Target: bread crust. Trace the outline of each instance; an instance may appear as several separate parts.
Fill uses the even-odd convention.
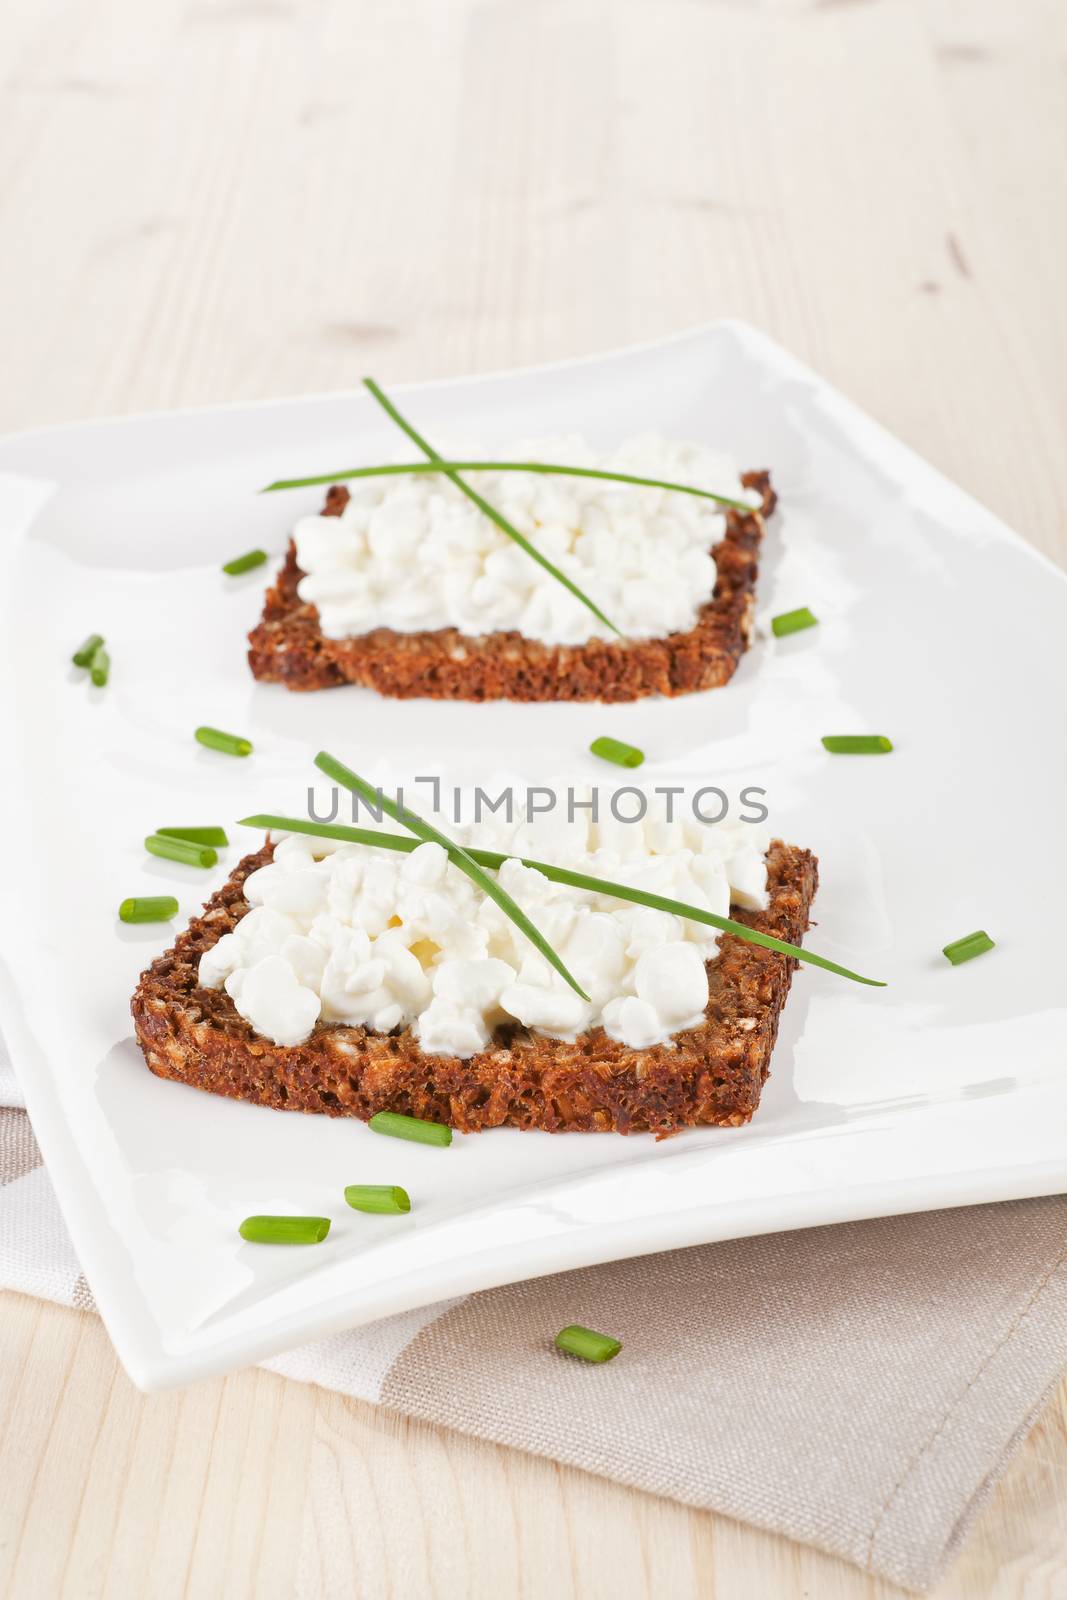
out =
[[[291,541],[285,563],[266,597],[262,618],[249,637],[249,661],[253,676],[300,692],[358,683],[391,697],[467,700],[627,702],[653,694],[675,696],[724,685],[732,676],[751,638],[763,520],[777,503],[768,472],[744,473],[742,483],[763,493],[762,511],[747,515],[729,510],[724,538],[713,548],[717,571],[716,585],[692,629],[659,639],[610,641],[595,638],[577,646],[548,645],[513,631],[469,637],[452,628],[404,634],[383,627],[357,637],[335,640],[324,637],[315,605],[301,601],[296,589],[303,575]],[[328,490],[323,515],[340,515],[350,495],[340,484]]]
[[[249,910],[242,888],[247,875],[272,859],[272,844],[245,858],[170,949],[143,972],[131,1002],[136,1035],[148,1066],[157,1075],[234,1098],[281,1109],[367,1119],[380,1110],[397,1111],[471,1132],[503,1125],[550,1131],[672,1132],[693,1125],[738,1126],[748,1122],[757,1108],[796,961],[729,935],[722,935],[719,958],[708,965],[710,996],[703,1023],[665,1044],[637,1051],[594,1029],[570,1043],[535,1036],[516,1023],[499,1032],[486,1050],[467,1060],[423,1054],[409,1030],[380,1034],[359,1026],[319,1024],[305,1044],[285,1049],[256,1034],[224,991],[204,989],[197,982],[199,959]],[[757,914],[734,909],[733,917],[793,944],[801,943],[817,886],[817,860],[809,851],[775,841],[768,852],[769,908]]]

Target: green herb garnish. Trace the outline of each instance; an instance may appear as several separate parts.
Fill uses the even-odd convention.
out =
[[[369,1214],[405,1214],[411,1211],[410,1197],[402,1187],[382,1185],[350,1185],[345,1188],[344,1195],[347,1204],[354,1209]]]
[[[691,485],[619,472],[554,463],[499,461],[457,461],[434,456],[433,460],[350,468],[336,472],[273,482],[259,492],[266,493],[309,487],[327,486],[341,481],[416,474],[446,474],[454,472],[508,472],[602,480],[630,486],[652,488],[699,497],[750,516],[758,512],[760,507]]]
[[[178,913],[178,900],[172,896],[157,896],[155,897],[133,897],[125,899],[121,902],[118,911],[119,919],[126,923],[143,923],[170,920]]]
[[[621,632],[590,598],[568,577],[546,557],[496,509],[451,468],[402,416],[372,378],[363,379],[365,387],[387,414],[412,440],[431,462],[497,526],[582,603],[606,626],[621,638]]]
[[[954,965],[962,964],[994,948],[996,943],[985,932],[980,930],[944,946],[942,954]]]
[[[602,736],[594,740],[589,747],[591,753],[614,764],[629,768],[639,767],[645,759],[644,754],[641,750],[623,742],[607,736]]]
[[[247,572],[265,563],[268,559],[267,553],[261,549],[254,549],[223,564],[222,568],[223,572],[229,575],[239,575]]]
[[[368,1126],[372,1131],[384,1135],[441,1147],[451,1146],[452,1140],[452,1130],[450,1126],[398,1113],[382,1111],[369,1118]]]
[[[496,871],[507,859],[519,859],[522,864],[538,871],[551,880],[669,913],[719,929],[741,939],[868,986],[885,987],[884,981],[870,979],[801,947],[792,945],[744,924],[694,906],[622,884],[574,872],[536,860],[470,847],[466,853],[481,866]],[[240,825],[334,839],[408,853],[417,847],[417,841],[375,830],[320,823],[268,814],[257,814],[241,819]]]
[[[146,851],[157,857],[196,867],[209,868],[217,864],[218,856],[215,848],[190,841],[156,834],[146,837],[144,843]]]
[[[330,1228],[330,1218],[307,1216],[250,1216],[239,1225],[239,1233],[246,1241],[266,1244],[305,1245],[322,1242],[328,1235]]]
[[[94,649],[89,662],[90,680],[95,687],[104,687],[108,681],[110,666],[110,656],[102,643]]]
[[[206,726],[200,726],[195,731],[195,738],[201,745],[216,751],[239,757],[247,757],[252,751],[252,742],[246,738],[228,733]]]
[[[807,607],[801,607],[792,611],[775,616],[771,622],[772,631],[776,637],[782,637],[817,625],[818,620]]]
[[[83,643],[73,654],[71,658],[74,665],[83,668],[88,668],[94,654],[105,642],[103,636],[95,633],[87,637]]]
[[[161,827],[154,830],[157,836],[182,840],[197,844],[226,848],[229,843],[225,830],[219,826],[205,826],[201,827]]]
[[[494,901],[576,993],[587,1002],[589,998],[541,932],[505,890],[485,872],[473,856],[407,807],[399,808],[397,804],[327,752],[320,752],[315,759],[316,766],[328,776],[373,805],[378,801],[388,815],[417,835],[420,840],[436,843],[445,849],[454,864]]]
[[[894,746],[888,737],[877,735],[839,735],[837,736],[823,736],[821,741],[824,748],[830,753],[845,754],[875,754],[892,752]]]
[[[558,1332],[554,1342],[557,1349],[592,1363],[604,1363],[614,1358],[622,1348],[620,1341],[580,1325],[568,1325]]]

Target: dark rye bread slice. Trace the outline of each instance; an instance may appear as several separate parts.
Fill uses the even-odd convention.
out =
[[[514,1024],[500,1032],[485,1051],[467,1060],[422,1054],[410,1030],[381,1034],[359,1027],[320,1023],[303,1046],[283,1048],[254,1033],[224,991],[203,989],[196,980],[200,957],[249,910],[241,888],[247,875],[272,858],[270,843],[245,859],[168,952],[143,973],[131,1002],[136,1034],[149,1068],[157,1075],[231,1097],[276,1108],[366,1119],[381,1110],[398,1111],[468,1132],[505,1125],[527,1129],[670,1133],[687,1125],[744,1125],[756,1111],[796,961],[732,936],[722,936],[719,959],[708,964],[711,997],[701,1026],[675,1036],[674,1044],[636,1051],[593,1029],[571,1044],[539,1037]],[[802,940],[817,885],[817,859],[808,851],[776,841],[768,853],[770,905],[763,913],[732,912],[740,920],[794,944]]]
[[[673,696],[721,686],[730,680],[751,638],[763,519],[777,504],[767,471],[744,473],[741,481],[764,496],[761,513],[728,512],[725,537],[712,549],[718,571],[715,587],[692,630],[657,639],[610,641],[594,639],[577,646],[551,646],[510,631],[472,637],[451,629],[403,634],[384,628],[353,638],[335,640],[323,637],[317,607],[301,600],[296,590],[302,575],[292,541],[283,568],[267,594],[262,619],[249,636],[249,660],[254,677],[306,691],[348,684],[364,685],[390,697],[469,700],[626,702],[654,694]],[[338,485],[328,490],[323,515],[340,515],[349,498],[348,490]]]

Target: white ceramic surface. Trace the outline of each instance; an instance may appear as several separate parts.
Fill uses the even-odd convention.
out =
[[[1067,1186],[1067,1008],[1061,940],[1064,867],[1057,834],[1067,807],[1061,698],[1067,678],[1067,582],[1000,523],[761,334],[726,323],[590,361],[403,390],[407,408],[428,433],[503,443],[513,436],[579,430],[601,445],[649,428],[711,441],[748,466],[771,466],[783,505],[769,532],[758,614],[810,605],[821,626],[780,642],[762,635],[725,691],[626,707],[400,704],[354,689],[302,696],[251,681],[243,638],[258,614],[267,569],[227,580],[219,562],[257,543],[280,554],[292,516],[317,504],[315,493],[257,498],[260,483],[392,452],[396,439],[362,393],[112,421],[13,437],[0,444],[4,683],[14,703],[5,715],[0,1018],[75,1245],[124,1363],[146,1389],[233,1368],[311,1337],[492,1284],[670,1246],[896,1212],[1058,1191]],[[120,926],[114,910],[125,894],[175,892],[183,921],[230,869],[245,835],[209,875],[146,858],[139,841],[158,824],[231,821],[252,809],[303,809],[313,752],[324,745],[381,780],[439,771],[468,784],[502,773],[608,778],[584,750],[602,732],[626,738],[649,753],[642,780],[764,786],[775,830],[818,851],[822,875],[812,946],[891,985],[865,990],[810,968],[797,974],[758,1118],[747,1130],[693,1131],[670,1140],[499,1132],[457,1139],[447,1152],[379,1138],[355,1122],[281,1114],[226,1102],[150,1076],[133,1043],[127,1001],[139,971],[170,940],[170,928]],[[323,1211],[336,1219],[325,1247],[287,1251],[243,1245],[235,1225],[249,1211]],[[350,1181],[402,1182],[414,1197],[409,1218],[377,1220],[346,1211],[340,1191]],[[111,685],[97,692],[67,662],[89,630],[106,633],[114,660]],[[826,756],[821,733],[887,732],[896,753],[866,760]],[[252,736],[256,754],[241,763],[198,748],[191,731],[203,721]],[[939,948],[981,925],[998,941],[995,953],[953,970]]]

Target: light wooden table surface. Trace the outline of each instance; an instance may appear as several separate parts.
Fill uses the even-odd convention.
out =
[[[15,428],[92,415],[346,387],[368,368],[385,380],[446,374],[597,350],[727,314],[748,318],[782,340],[1049,553],[1067,560],[1067,7],[1054,0],[260,0],[9,0],[0,19],[0,362],[0,427]],[[123,1378],[97,1320],[9,1295],[0,1299],[0,1586],[19,1596],[497,1597],[869,1597],[894,1593],[842,1564],[746,1528],[256,1372],[145,1400]],[[1067,1595],[1067,1386],[1037,1425],[939,1596]]]

